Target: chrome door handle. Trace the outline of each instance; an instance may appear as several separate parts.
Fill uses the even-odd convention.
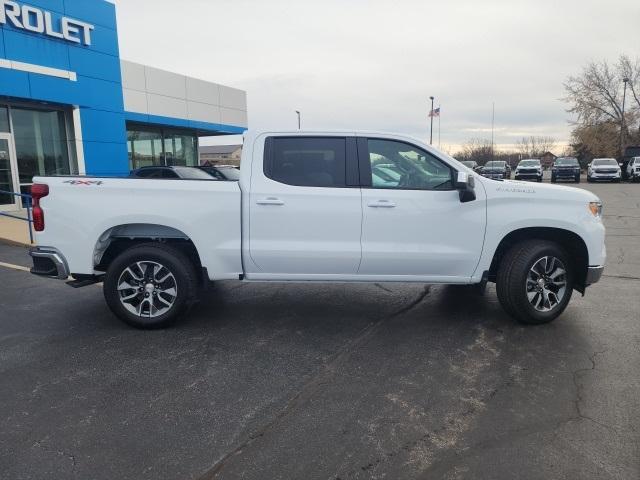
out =
[[[373,201],[368,203],[368,206],[374,208],[395,208],[396,204],[388,200],[376,200],[378,201]]]
[[[255,201],[259,205],[274,205],[278,206],[285,205],[283,201],[275,197],[269,197]]]

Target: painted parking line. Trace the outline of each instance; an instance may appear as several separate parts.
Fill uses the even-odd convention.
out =
[[[0,267],[3,267],[15,270],[30,272],[30,268],[22,266],[12,264],[3,262],[0,262]]]

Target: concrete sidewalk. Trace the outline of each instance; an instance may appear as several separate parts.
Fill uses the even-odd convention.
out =
[[[31,243],[29,237],[29,224],[25,221],[16,219],[0,215],[0,242],[12,244],[29,246]],[[24,218],[27,218],[26,210],[23,210],[15,212],[10,212],[10,214]]]

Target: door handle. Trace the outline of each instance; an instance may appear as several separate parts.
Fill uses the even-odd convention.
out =
[[[266,198],[257,200],[256,203],[259,205],[274,205],[278,206],[285,205],[283,201],[275,197],[268,197]]]
[[[378,201],[373,201],[368,203],[368,206],[374,208],[395,208],[396,204],[388,200],[376,200]]]

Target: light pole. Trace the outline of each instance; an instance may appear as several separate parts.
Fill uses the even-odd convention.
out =
[[[431,119],[430,126],[430,145],[432,145],[433,139],[433,125],[434,105],[434,96],[430,96],[431,103],[430,118]]]
[[[301,116],[300,111],[296,110],[295,112],[297,115],[298,126],[298,130],[302,129],[301,128]]]
[[[623,80],[624,85],[623,90],[622,114],[621,120],[620,139],[620,151],[621,159],[624,155],[624,138],[625,118],[625,114],[626,92],[627,84],[629,81],[629,77],[624,77]]]

